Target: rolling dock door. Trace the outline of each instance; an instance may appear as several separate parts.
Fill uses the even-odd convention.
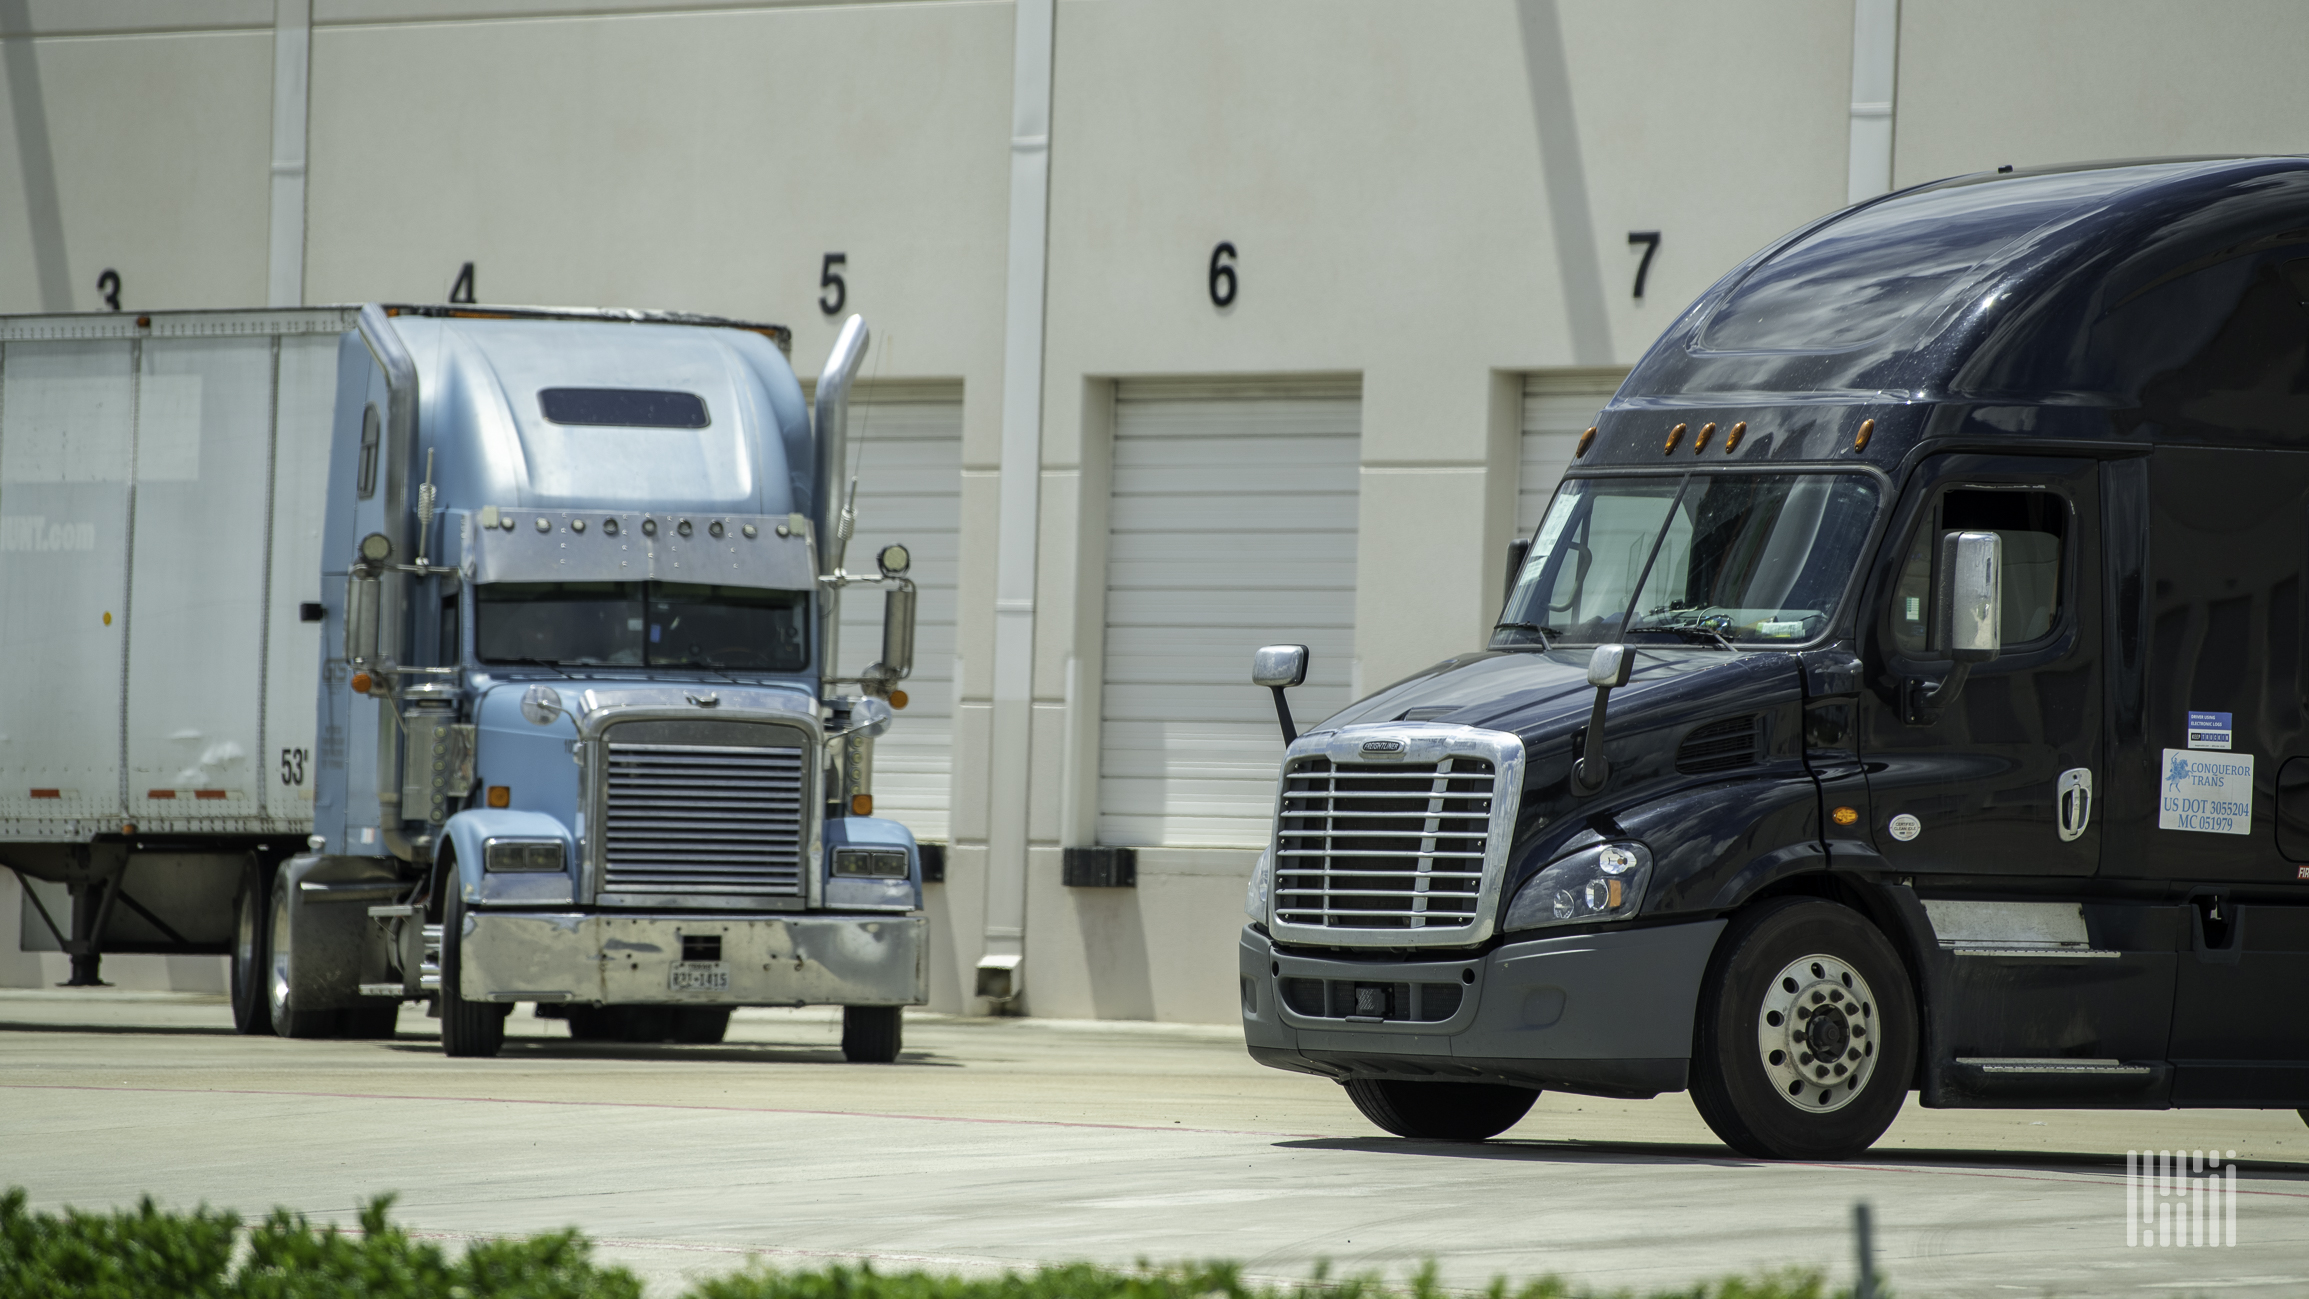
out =
[[[1247,684],[1251,652],[1264,643],[1306,643],[1313,656],[1308,683],[1290,694],[1300,724],[1309,726],[1349,702],[1355,599],[1360,420],[1360,381],[1352,378],[1125,382],[1117,384],[1108,546],[1097,842],[1107,845],[1256,848],[1266,842],[1282,745],[1269,694]]]
[[[910,549],[919,595],[914,672],[903,686],[909,701],[888,733],[875,742],[874,779],[876,813],[902,822],[924,841],[949,840],[961,466],[962,388],[953,382],[885,382],[864,388],[853,402],[850,418],[851,460],[858,477],[858,527],[844,561],[851,571],[873,571],[875,555],[887,544],[900,541]],[[879,659],[883,596],[873,590],[852,590],[843,599],[838,656],[843,674],[854,675]]]
[[[1570,465],[1579,436],[1590,427],[1626,375],[1620,370],[1585,369],[1538,372],[1526,376],[1523,399],[1520,472],[1518,486],[1517,535],[1528,539],[1533,535],[1566,468]]]

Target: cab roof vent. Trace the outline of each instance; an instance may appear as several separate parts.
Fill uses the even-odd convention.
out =
[[[1686,774],[1712,773],[1753,765],[1760,760],[1762,732],[1761,714],[1716,721],[1699,727],[1687,735],[1677,752],[1676,769]]]

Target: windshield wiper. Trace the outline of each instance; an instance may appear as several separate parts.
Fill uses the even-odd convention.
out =
[[[1549,629],[1541,625],[1528,622],[1502,622],[1495,624],[1494,630],[1508,629],[1528,631],[1538,634],[1543,650],[1552,651],[1552,639]]]
[[[1665,624],[1652,626],[1637,626],[1629,629],[1630,634],[1652,632],[1672,634],[1693,642],[1711,641],[1728,652],[1740,653],[1735,645],[1715,629],[1698,625],[1682,624]]]

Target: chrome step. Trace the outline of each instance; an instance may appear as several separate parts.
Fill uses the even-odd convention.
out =
[[[1947,946],[1943,948],[1958,958],[2032,959],[2068,960],[2089,959],[2116,959],[2122,954],[2116,950],[2095,949],[2071,945],[1995,945],[1967,944]]]
[[[1957,1058],[1955,1064],[1976,1069],[1988,1075],[2020,1075],[2040,1077],[2074,1075],[2108,1078],[2149,1078],[2154,1071],[2152,1066],[2111,1059],[2065,1058]]]

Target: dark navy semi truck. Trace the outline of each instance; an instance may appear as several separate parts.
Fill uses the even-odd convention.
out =
[[[1275,689],[1287,739],[1272,840],[1252,883],[1239,969],[1248,1049],[1265,1064],[1336,1078],[1374,1124],[1405,1137],[1483,1139],[1517,1122],[1541,1089],[1635,1098],[1682,1089],[1732,1147],[1762,1157],[1843,1158],[1868,1148],[1915,1090],[1926,1107],[2309,1107],[2309,256],[2309,158],[2116,165],[1969,176],[1907,190],[1831,215],[1755,255],[1702,296],[1659,338],[1591,428],[1518,567],[1491,643],[1394,684],[1293,739],[1284,693],[1306,670],[1302,647],[1261,650],[1253,680]]]

